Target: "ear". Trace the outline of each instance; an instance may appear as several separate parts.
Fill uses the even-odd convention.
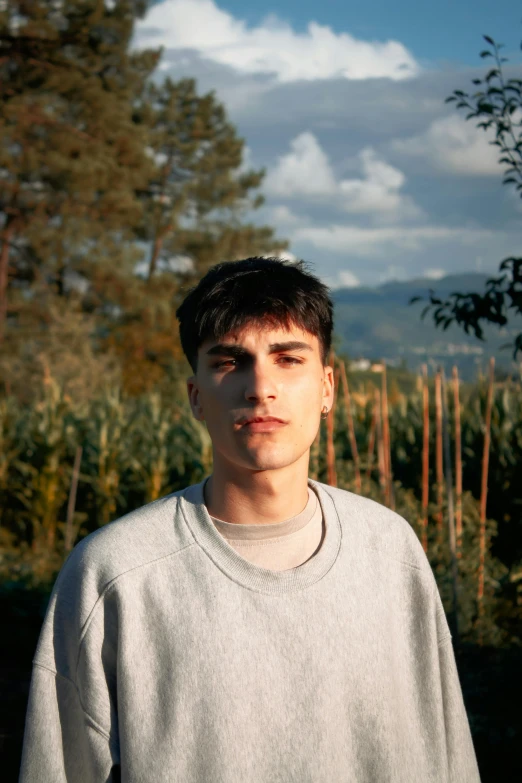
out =
[[[200,421],[204,421],[202,407],[199,401],[199,390],[196,375],[192,375],[187,380],[187,392],[191,409],[195,418]]]
[[[334,400],[334,368],[329,365],[324,367],[323,390],[323,397],[322,404],[327,406],[328,410],[331,410]]]

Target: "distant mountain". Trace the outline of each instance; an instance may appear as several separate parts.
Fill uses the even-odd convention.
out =
[[[450,275],[437,280],[426,278],[388,282],[376,287],[352,287],[332,290],[335,323],[334,330],[339,339],[337,350],[348,355],[350,359],[365,358],[376,360],[383,358],[391,365],[403,364],[416,372],[425,361],[432,367],[442,363],[448,374],[456,363],[462,378],[473,381],[479,369],[486,373],[489,356],[494,355],[498,369],[508,371],[519,370],[512,360],[512,349],[500,347],[513,342],[515,335],[522,331],[522,318],[513,319],[507,328],[501,329],[492,325],[484,327],[485,341],[481,341],[453,324],[445,331],[435,328],[430,312],[421,321],[421,312],[428,303],[429,290],[433,289],[438,297],[445,299],[453,292],[467,293],[472,292],[483,293],[486,281],[493,275],[469,273]],[[412,296],[423,296],[427,300],[408,305]]]

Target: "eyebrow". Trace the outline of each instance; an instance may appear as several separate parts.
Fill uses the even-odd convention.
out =
[[[242,347],[235,344],[218,343],[207,351],[206,354],[212,356],[217,355],[221,356],[226,355],[234,356],[238,357],[253,356],[249,351]],[[313,347],[304,342],[298,341],[289,341],[285,342],[280,342],[269,344],[269,354],[286,351],[299,350],[304,350],[313,351]]]

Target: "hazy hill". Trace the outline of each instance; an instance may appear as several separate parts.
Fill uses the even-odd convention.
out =
[[[337,349],[354,359],[363,357],[376,360],[384,358],[391,364],[405,363],[409,369],[417,370],[424,361],[433,367],[441,362],[449,373],[453,364],[457,364],[463,378],[470,380],[475,378],[479,369],[486,371],[489,356],[494,355],[499,370],[519,370],[512,362],[512,349],[500,349],[507,343],[512,343],[515,335],[522,330],[522,318],[514,319],[506,330],[492,326],[484,327],[486,342],[480,341],[453,324],[446,331],[436,330],[430,313],[421,321],[421,313],[427,302],[408,303],[411,297],[417,295],[428,296],[430,287],[443,299],[453,292],[483,292],[486,280],[492,275],[470,273],[447,276],[438,280],[425,278],[389,282],[376,287],[341,288],[331,291],[335,307],[335,333],[341,338]]]

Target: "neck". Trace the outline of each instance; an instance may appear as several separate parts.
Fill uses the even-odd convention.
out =
[[[209,515],[230,523],[243,524],[273,524],[284,521],[301,513],[308,503],[308,474],[309,456],[307,452],[302,458],[293,464],[277,470],[239,471],[225,470],[215,461],[213,471],[205,487],[205,502]]]

